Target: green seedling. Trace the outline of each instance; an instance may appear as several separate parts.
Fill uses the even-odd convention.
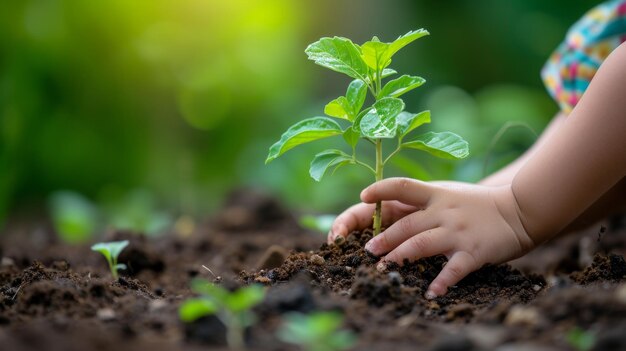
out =
[[[100,243],[95,244],[90,248],[94,251],[102,253],[107,261],[112,275],[115,280],[119,279],[118,278],[118,270],[127,268],[126,265],[117,262],[119,255],[122,251],[128,244],[128,240],[114,242]]]
[[[277,333],[278,338],[285,342],[299,345],[303,350],[314,351],[334,351],[345,350],[351,348],[357,340],[355,334],[349,331],[339,329],[343,323],[343,316],[337,312],[317,312],[307,315],[296,313],[286,314],[284,323]]]
[[[58,235],[65,243],[72,244],[78,244],[91,240],[92,236],[96,230],[98,223],[98,216],[97,207],[85,197],[78,193],[70,191],[60,191],[55,193],[50,197],[49,204],[50,212],[55,230]]]
[[[299,223],[302,227],[324,233],[328,233],[331,228],[332,224],[337,216],[335,215],[317,215],[319,216],[311,215],[304,215],[299,218]]]
[[[227,341],[230,348],[239,350],[245,348],[244,336],[244,332],[246,328],[254,324],[256,318],[251,309],[262,301],[265,295],[265,291],[263,287],[259,285],[252,285],[240,288],[232,292],[217,285],[212,284],[200,279],[192,280],[192,290],[200,295],[200,297],[189,299],[184,302],[179,309],[179,316],[182,321],[187,322],[192,322],[201,317],[209,315],[216,315],[219,320],[227,327]]]
[[[570,330],[566,335],[566,340],[575,350],[580,351],[587,351],[592,349],[594,345],[596,340],[595,336],[592,332],[586,331],[578,327],[577,327]]]
[[[305,51],[309,59],[319,65],[354,78],[349,84],[345,95],[334,99],[325,106],[324,113],[330,117],[322,116],[314,117],[303,120],[290,127],[270,149],[265,163],[270,162],[289,150],[299,145],[324,138],[341,135],[351,149],[350,154],[338,149],[331,149],[320,152],[312,160],[309,172],[312,178],[319,181],[330,168],[333,173],[339,168],[348,164],[355,164],[363,167],[373,174],[376,181],[382,180],[384,167],[393,156],[405,149],[415,149],[425,151],[439,158],[458,159],[465,158],[469,153],[468,143],[461,137],[451,132],[429,132],[415,136],[410,136],[411,132],[422,125],[430,122],[430,111],[415,113],[405,111],[405,104],[400,96],[424,84],[425,80],[419,76],[403,75],[383,85],[382,80],[398,72],[389,67],[393,55],[410,43],[429,34],[425,29],[411,31],[392,42],[382,42],[376,37],[360,45],[355,44],[349,39],[341,37],[325,37],[309,45]],[[357,158],[357,143],[363,139],[375,148],[375,162],[373,166]],[[374,235],[380,234],[382,205],[379,201],[376,205],[374,216]],[[395,148],[385,156],[383,152],[383,140],[394,140]],[[368,91],[373,99],[371,106],[364,107]]]

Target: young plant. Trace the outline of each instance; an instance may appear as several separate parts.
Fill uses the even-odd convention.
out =
[[[270,148],[266,163],[270,162],[296,146],[313,141],[333,136],[341,135],[351,149],[350,154],[338,149],[331,149],[320,152],[312,160],[309,173],[318,182],[330,168],[334,171],[347,164],[354,164],[362,166],[373,174],[376,181],[382,180],[384,167],[394,155],[404,149],[415,149],[425,151],[440,158],[457,159],[465,158],[469,153],[468,143],[459,136],[451,132],[429,132],[413,137],[408,136],[417,127],[430,122],[430,111],[412,113],[405,111],[405,104],[400,96],[424,84],[425,80],[419,76],[403,75],[382,85],[383,79],[398,73],[389,67],[393,55],[410,43],[429,34],[425,29],[411,31],[392,42],[382,42],[376,37],[360,45],[355,44],[349,39],[341,37],[323,38],[309,45],[305,51],[309,59],[322,66],[347,75],[353,79],[348,86],[345,96],[341,96],[326,104],[324,111],[326,115],[340,120],[341,124],[330,118],[321,116],[305,119],[290,127]],[[375,162],[373,166],[357,158],[356,151],[359,140],[364,140],[374,146],[375,154]],[[374,215],[374,235],[380,234],[382,204],[378,202]],[[383,140],[395,141],[395,148],[387,156],[383,154]],[[373,104],[364,108],[368,90],[373,99]]]
[[[578,351],[588,351],[592,349],[596,342],[595,336],[592,332],[583,330],[577,326],[569,331],[566,335],[566,340],[568,344]]]
[[[244,332],[246,328],[254,324],[256,318],[251,309],[262,301],[265,295],[265,291],[263,287],[259,285],[252,285],[240,288],[231,292],[219,286],[200,279],[192,280],[192,290],[200,295],[200,297],[189,299],[184,302],[179,309],[179,316],[182,321],[187,322],[192,322],[202,317],[215,314],[220,321],[227,327],[227,344],[233,349],[239,350],[245,348],[244,336]]]
[[[343,323],[343,316],[337,312],[316,312],[308,315],[297,313],[286,314],[284,323],[277,333],[278,338],[285,342],[300,345],[304,350],[313,351],[336,351],[350,349],[356,341],[356,337],[353,332],[339,329]]]
[[[118,278],[118,269],[127,269],[126,265],[117,263],[118,257],[122,250],[129,244],[128,240],[114,242],[102,243],[95,244],[90,248],[94,251],[102,253],[107,261],[112,275],[115,280],[119,279]]]

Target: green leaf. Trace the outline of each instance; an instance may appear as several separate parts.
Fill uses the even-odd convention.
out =
[[[330,38],[326,37],[309,45],[305,50],[308,58],[317,64],[330,69],[347,75],[354,78],[360,78],[367,75],[367,66],[361,57],[361,52],[358,46],[347,38],[337,37]]]
[[[468,143],[462,138],[456,134],[451,132],[442,132],[438,133],[432,132],[428,132],[417,137],[413,140],[400,145],[404,148],[409,148],[422,150],[440,158],[455,159],[461,159],[467,157],[469,154],[469,150]]]
[[[429,32],[424,29],[419,29],[417,30],[411,31],[397,38],[394,42],[390,43],[389,48],[388,54],[390,58],[397,52],[405,46],[414,41],[424,36],[429,35]]]
[[[127,268],[128,267],[124,264],[123,264],[119,263],[121,264],[116,264],[114,267],[114,269],[119,270],[126,270]]]
[[[343,96],[337,98],[328,103],[325,107],[324,111],[328,116],[345,119],[351,121],[353,121],[360,110],[365,100],[367,91],[367,86],[365,82],[360,79],[355,79],[349,84],[345,97]]]
[[[419,29],[414,31],[411,31],[402,36],[398,37],[395,41],[388,43],[380,42],[375,36],[372,40],[365,43],[361,46],[361,51],[363,59],[369,67],[375,71],[386,68],[391,63],[391,59],[393,55],[405,46],[417,39],[429,34],[425,29]]]
[[[381,75],[381,79],[383,79],[395,74],[399,73],[393,69],[385,68],[384,70],[383,68]],[[366,83],[370,85],[371,81],[369,77],[366,77]],[[376,74],[374,74],[374,79],[376,76]]]
[[[348,128],[344,131],[343,136],[344,140],[353,148],[356,146],[360,138],[360,133],[356,132],[353,128]]]
[[[417,114],[413,114],[405,111],[401,112],[396,118],[398,127],[397,128],[398,134],[401,138],[407,135],[408,133],[422,125],[431,122],[431,115],[429,110],[423,111]]]
[[[351,82],[348,87],[346,94],[346,98],[352,109],[351,120],[350,118],[351,122],[356,116],[361,109],[366,98],[367,90],[367,86],[365,82],[360,79],[356,79]]]
[[[218,285],[209,282],[203,279],[193,279],[191,283],[191,290],[203,296],[212,300],[218,304],[224,304],[230,292],[224,288]]]
[[[352,107],[350,103],[346,97],[342,96],[333,100],[326,105],[324,109],[324,113],[329,116],[349,120],[353,120],[353,114]]]
[[[345,161],[351,161],[352,157],[340,150],[333,149],[329,150],[326,150],[316,155],[315,156],[311,163],[309,172],[311,177],[316,181],[320,181],[326,172],[328,168],[338,164]]]
[[[182,321],[187,322],[192,322],[202,317],[216,313],[218,309],[215,303],[205,298],[187,299],[179,308],[179,317]]]
[[[389,43],[384,43],[379,41],[377,37],[373,37],[372,41],[368,41],[364,43],[361,47],[362,57],[365,62],[370,68],[376,72],[383,68],[387,66],[391,63],[389,59],[391,57],[386,55],[388,51],[389,47]]]
[[[382,71],[381,75],[381,79],[386,78],[390,76],[399,73],[393,69],[386,68]]]
[[[271,146],[269,150],[268,156],[265,162],[267,164],[292,148],[299,145],[316,140],[336,135],[344,133],[338,123],[327,117],[314,117],[308,119],[302,120],[291,127],[282,135],[280,140]]]
[[[404,94],[409,91],[418,87],[425,83],[425,81],[423,78],[415,76],[404,75],[396,79],[389,81],[381,90],[378,97],[398,97]]]
[[[397,128],[396,117],[404,108],[404,103],[401,99],[393,98],[383,98],[374,103],[373,108],[363,116],[359,123],[360,131],[361,135],[371,138],[391,138],[395,137]]]
[[[227,308],[231,311],[236,313],[248,310],[260,303],[264,299],[265,295],[265,289],[260,285],[253,285],[242,287],[231,293],[227,297],[225,303]]]
[[[299,225],[305,228],[318,231],[324,233],[328,233],[330,230],[333,223],[337,217],[337,215],[304,215],[300,217],[298,221]]]
[[[123,249],[127,246],[129,242],[128,240],[123,240],[125,241],[120,241],[94,244],[91,248],[91,250],[99,252],[104,255],[108,262],[112,262],[112,260],[116,260],[119,255]]]

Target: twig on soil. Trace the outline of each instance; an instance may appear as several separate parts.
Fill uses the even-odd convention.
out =
[[[212,274],[214,278],[219,279],[219,277],[214,274],[207,266],[203,265],[200,265],[210,273],[211,273],[211,276]]]
[[[14,295],[13,294],[12,300],[16,300],[15,299],[20,290],[23,285],[22,283],[17,289]]]

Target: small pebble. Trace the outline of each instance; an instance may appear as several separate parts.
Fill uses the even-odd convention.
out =
[[[99,309],[96,314],[98,319],[105,321],[115,319],[116,315],[115,311],[113,309],[109,308],[102,308],[104,309]]]
[[[540,315],[536,308],[531,307],[521,306],[517,305],[512,307],[504,320],[504,324],[509,325],[526,325],[533,326],[538,324],[540,319]]]
[[[440,309],[440,305],[435,301],[433,300],[429,300],[428,303],[428,308],[433,310],[437,310]]]
[[[271,283],[271,279],[268,278],[263,276],[259,276],[254,279],[255,282],[263,284],[269,284]]]
[[[411,326],[416,320],[417,318],[417,316],[413,314],[408,314],[398,319],[396,324],[398,325],[396,326],[403,328]]]
[[[535,284],[534,286],[533,284],[533,290],[536,292],[540,291],[543,288],[539,285]]]
[[[2,259],[0,265],[5,267],[10,266],[16,265],[13,259],[8,257],[2,257]]]
[[[155,300],[151,300],[149,304],[149,310],[152,312],[160,310],[167,306],[168,304],[165,300],[161,299],[157,299]]]
[[[389,272],[387,275],[390,281],[394,284],[399,285],[403,283],[403,281],[402,277],[400,273],[396,271],[392,271],[393,272]]]
[[[316,254],[313,254],[310,258],[310,262],[314,265],[320,266],[324,264],[325,263],[325,259],[321,256]]]
[[[626,304],[626,284],[621,284],[615,291],[615,296],[618,301],[623,304]]]

